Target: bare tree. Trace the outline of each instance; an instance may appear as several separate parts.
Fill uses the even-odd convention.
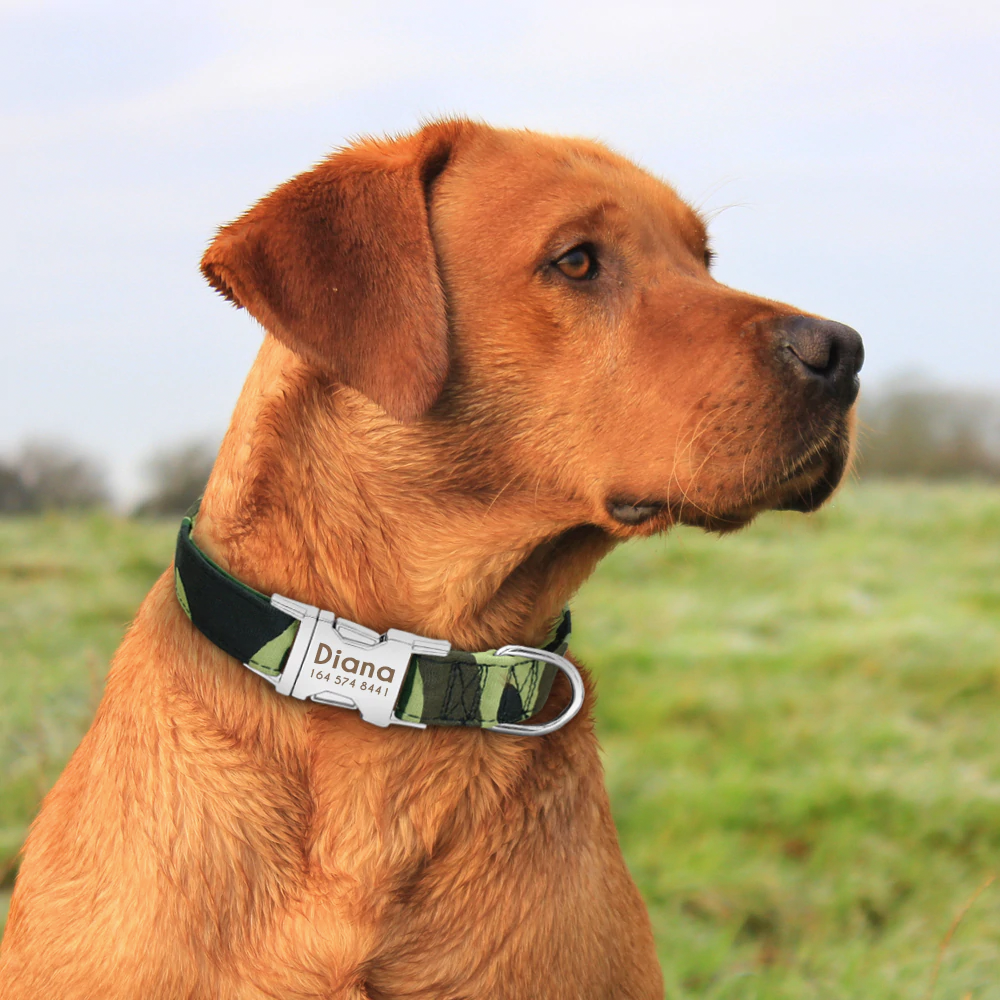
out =
[[[39,509],[57,509],[90,508],[107,504],[110,497],[105,472],[99,463],[65,443],[53,441],[28,441],[21,449],[12,467],[32,499],[31,507]]]
[[[36,499],[23,480],[18,470],[13,466],[6,464],[0,464],[0,514],[17,514],[31,512],[37,510],[38,506]]]
[[[151,486],[149,494],[136,508],[137,516],[172,516],[182,514],[202,495],[214,462],[217,448],[204,441],[194,441],[158,452],[147,463],[147,477]]]

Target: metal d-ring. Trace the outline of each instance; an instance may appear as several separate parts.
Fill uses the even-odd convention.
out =
[[[508,723],[495,725],[489,728],[493,732],[514,735],[541,736],[557,731],[577,715],[584,702],[585,690],[582,678],[574,664],[564,657],[549,651],[525,646],[509,645],[497,650],[497,656],[514,656],[543,661],[554,665],[567,675],[572,686],[573,694],[570,704],[554,719],[544,724],[532,725]]]

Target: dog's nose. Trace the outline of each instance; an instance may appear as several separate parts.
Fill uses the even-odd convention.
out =
[[[864,361],[864,351],[861,337],[854,329],[840,323],[803,316],[789,316],[781,319],[774,328],[774,335],[779,356],[799,378],[848,405],[853,403],[859,391],[858,374]]]

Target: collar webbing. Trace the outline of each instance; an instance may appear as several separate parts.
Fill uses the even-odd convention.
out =
[[[500,655],[494,650],[474,653],[452,650],[442,656],[412,655],[393,713],[402,722],[430,725],[484,727],[522,723],[540,710],[548,697],[558,667],[549,662],[520,655]],[[274,605],[268,597],[230,575],[200,550],[191,537],[196,507],[181,521],[173,569],[177,599],[190,620],[211,642],[253,670],[271,679],[280,679],[302,622]],[[552,630],[543,651],[560,656],[566,651],[571,627],[570,613],[567,608]]]

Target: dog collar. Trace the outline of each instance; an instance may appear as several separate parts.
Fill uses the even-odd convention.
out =
[[[518,735],[542,735],[557,730],[577,714],[583,702],[584,686],[576,667],[564,657],[571,628],[570,610],[564,611],[544,648],[512,646],[475,654],[451,649],[450,643],[390,628],[384,635],[323,610],[277,594],[269,597],[234,578],[200,550],[191,537],[197,506],[181,521],[173,572],[178,601],[190,620],[210,641],[276,687],[278,694],[358,710],[366,721],[383,727],[391,724],[480,727]],[[541,725],[523,724],[543,706],[559,669],[568,675],[574,693],[570,704],[556,719]]]

